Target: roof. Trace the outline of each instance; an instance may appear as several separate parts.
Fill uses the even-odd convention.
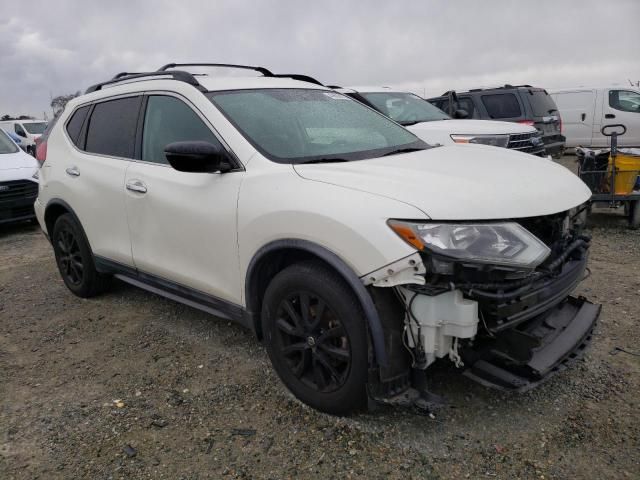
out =
[[[224,76],[216,77],[204,75],[195,75],[201,91],[213,91],[274,88],[297,88],[330,90],[326,87],[308,82],[279,77],[249,76]],[[180,91],[186,88],[199,88],[186,82],[173,79],[167,76],[146,77],[127,79],[117,82],[102,85],[99,90],[90,91],[69,101],[68,106],[73,107],[79,104],[97,100],[107,96],[122,94],[159,90]]]
[[[322,89],[327,90],[327,87],[322,86],[311,83],[286,78],[268,77],[257,76],[247,77],[226,77],[196,76],[198,82],[209,91],[248,89],[259,88],[293,88]]]
[[[387,92],[392,93],[390,92],[397,93],[411,93],[406,91],[386,86],[350,86],[348,87],[341,87],[346,90],[351,90],[355,91],[359,93],[382,93]]]

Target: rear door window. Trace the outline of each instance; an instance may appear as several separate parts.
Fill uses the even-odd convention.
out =
[[[75,145],[81,148],[81,143],[79,139],[82,127],[90,107],[86,106],[78,109],[74,112],[69,120],[66,125],[66,130],[69,137]]]
[[[94,108],[89,121],[85,148],[87,152],[123,158],[134,158],[134,153],[137,121],[142,97],[137,96],[111,100],[95,104]]]
[[[481,98],[483,103],[490,117],[494,119],[521,117],[522,113],[519,102],[515,94],[509,93],[502,93],[504,94],[482,95]]]
[[[471,98],[460,98],[459,96],[457,104],[457,109],[465,110],[468,114],[468,118],[479,118],[478,113]],[[449,111],[449,101],[450,100],[446,99],[439,102],[439,105],[435,105],[447,114]]]
[[[557,107],[552,97],[544,90],[530,90],[525,94],[531,106],[534,116],[539,117],[545,117],[557,113]]]

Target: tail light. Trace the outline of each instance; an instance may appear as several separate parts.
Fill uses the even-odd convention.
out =
[[[46,161],[47,151],[47,141],[41,138],[36,140],[36,158],[41,168]]]
[[[559,130],[562,135],[563,130],[563,126],[562,119],[560,115],[558,115],[559,126]]]
[[[535,124],[535,122],[531,120],[522,120],[517,122],[517,123],[524,125],[530,126],[534,126]]]

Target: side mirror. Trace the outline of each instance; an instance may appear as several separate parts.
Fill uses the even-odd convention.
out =
[[[469,117],[469,115],[467,111],[463,109],[456,109],[454,113],[454,118],[459,119],[465,119]]]
[[[226,151],[220,147],[208,142],[200,141],[183,141],[169,144],[164,148],[165,155],[170,165],[175,169],[182,172],[205,173],[213,173],[217,172],[224,173],[229,172],[232,168]]]

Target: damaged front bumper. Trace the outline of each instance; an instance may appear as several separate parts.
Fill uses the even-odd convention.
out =
[[[566,368],[573,362],[581,358],[591,341],[594,329],[602,307],[589,302],[584,298],[570,296],[562,303],[556,306],[540,318],[527,323],[523,328],[508,330],[498,337],[489,339],[479,348],[472,348],[461,353],[467,367],[464,375],[484,385],[504,390],[514,390],[522,392],[530,389]]]
[[[386,349],[390,354],[391,364],[370,375],[370,392],[375,399],[385,403],[395,403],[399,399],[418,398],[425,393],[425,382],[415,382],[435,360],[448,358],[469,378],[489,387],[522,392],[534,387],[581,358],[591,340],[601,307],[571,293],[586,276],[589,242],[587,237],[571,242],[545,267],[531,275],[531,280],[489,281],[477,283],[463,279],[465,275],[435,282],[431,281],[425,257],[415,254],[362,277],[381,313]],[[400,311],[389,307],[391,298],[400,304]],[[399,324],[398,317],[404,317],[404,322]]]

